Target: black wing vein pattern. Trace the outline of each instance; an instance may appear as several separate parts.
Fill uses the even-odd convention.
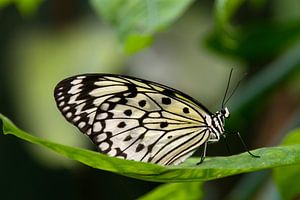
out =
[[[100,152],[108,155],[136,161],[149,162],[164,165],[178,164],[182,162],[193,153],[201,145],[207,141],[210,134],[208,127],[205,121],[205,117],[212,114],[207,109],[198,102],[184,93],[163,85],[153,82],[122,75],[104,74],[86,74],[68,78],[62,81],[56,86],[54,94],[57,106],[63,115],[68,121],[76,126],[80,131],[89,136]]]

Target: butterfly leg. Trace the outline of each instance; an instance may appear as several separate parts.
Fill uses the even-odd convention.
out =
[[[244,147],[245,151],[247,151],[250,156],[251,154],[251,156],[256,158],[260,158],[260,156],[252,154],[249,150],[247,146],[243,140],[239,132],[236,132],[231,134],[236,134],[239,138],[242,143],[243,147]]]
[[[208,141],[207,140],[204,144],[204,148],[199,162],[196,164],[198,165],[202,163],[203,163],[204,159],[205,159],[207,146]]]
[[[244,148],[248,153],[249,154],[254,157],[259,158],[261,157],[256,155],[255,155],[251,153],[243,140],[239,132],[236,132],[236,133],[238,136],[244,147]]]

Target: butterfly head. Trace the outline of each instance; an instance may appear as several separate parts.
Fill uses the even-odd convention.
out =
[[[222,130],[221,132],[225,131],[223,129],[225,123],[225,119],[229,118],[230,117],[230,113],[227,107],[225,107],[223,108],[219,111],[216,112],[215,115],[212,116],[213,120],[215,120],[216,127],[217,126],[219,126],[219,128],[217,129]]]
[[[221,116],[223,116],[223,118],[229,118],[230,117],[230,113],[227,107],[223,107],[225,108],[222,108],[220,112]]]

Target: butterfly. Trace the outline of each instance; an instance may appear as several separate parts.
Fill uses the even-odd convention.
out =
[[[230,116],[229,110],[224,106],[224,97],[221,110],[215,113],[211,113],[208,109],[199,102],[188,95],[177,90],[161,84],[138,78],[123,75],[109,74],[84,74],[67,78],[58,83],[55,88],[54,95],[58,109],[66,119],[91,139],[101,153],[120,158],[137,161],[148,162],[163,165],[176,165],[181,163],[189,157],[203,144],[204,148],[200,163],[204,160],[207,146],[208,143],[218,142],[224,131],[224,120]]]

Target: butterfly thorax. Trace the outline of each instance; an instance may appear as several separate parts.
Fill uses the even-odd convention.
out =
[[[220,140],[220,136],[225,132],[224,127],[226,118],[229,118],[230,114],[227,108],[227,107],[223,108],[222,107],[221,111],[218,111],[214,114],[210,116],[207,116],[206,121],[208,127],[210,131],[210,135],[208,141],[208,142],[212,143],[217,142]]]

